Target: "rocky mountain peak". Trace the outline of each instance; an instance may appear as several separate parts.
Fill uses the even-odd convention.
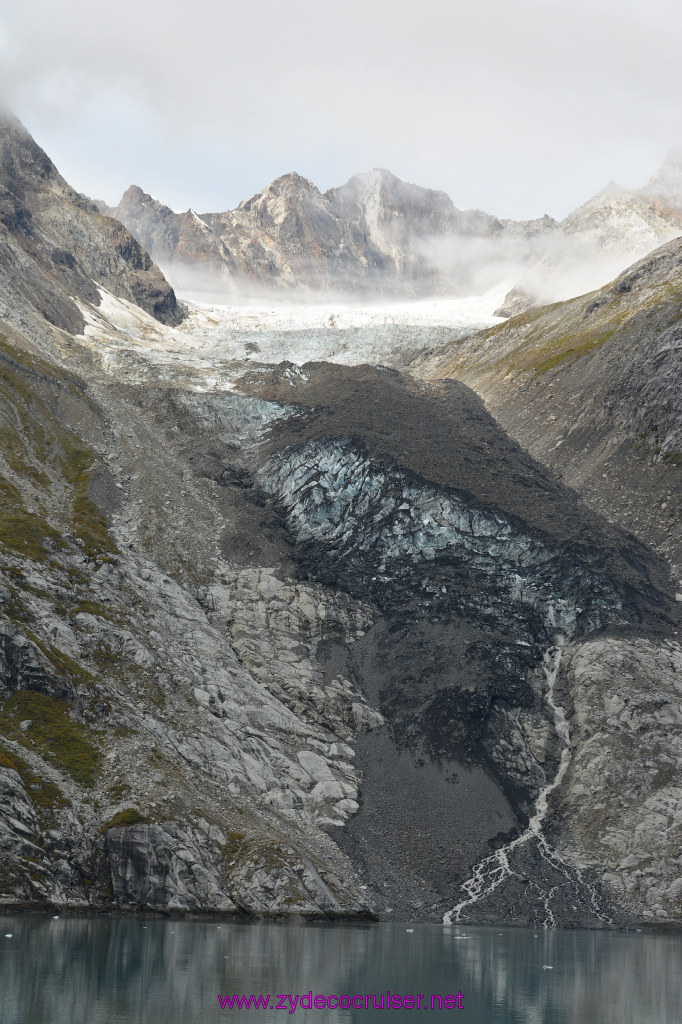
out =
[[[666,199],[678,206],[682,206],[682,147],[673,150],[668,154],[655,174],[651,177],[642,190],[645,195],[660,197]]]
[[[325,197],[339,215],[349,215],[353,207],[358,207],[363,213],[370,227],[375,227],[382,221],[389,221],[398,218],[410,222],[411,227],[421,231],[428,225],[431,231],[438,226],[454,224],[458,212],[449,196],[443,192],[423,188],[407,182],[385,169],[376,168],[369,172],[355,175],[342,187],[326,191]]]
[[[639,258],[680,233],[675,211],[653,201],[644,189],[638,192],[627,190],[612,180],[608,185],[567,217],[561,224],[562,231],[573,240],[579,241],[587,256],[586,246],[590,246],[595,254],[612,254],[614,258],[623,258],[627,263]]]
[[[490,273],[520,273],[516,283],[528,302],[566,297],[600,284],[680,231],[682,213],[671,200],[626,190],[614,180],[560,223],[548,215],[528,221],[503,220],[479,210],[460,210],[445,192],[410,183],[384,167],[353,175],[345,184],[322,193],[313,182],[296,172],[286,173],[231,211],[200,214],[201,222],[193,225],[137,188],[128,190],[115,212],[145,247],[181,281],[186,267],[218,274],[218,288],[268,288],[409,296],[470,293],[493,283]],[[673,157],[665,180],[675,180]],[[486,241],[472,250],[471,239]]]
[[[628,193],[630,191],[612,178],[596,196],[602,196],[606,198],[611,198],[615,196],[622,196]]]
[[[89,203],[66,183],[49,157],[38,145],[20,121],[8,112],[2,112],[0,116],[0,180],[5,190],[10,191],[16,198],[33,205],[48,189],[74,202]]]
[[[119,208],[134,208],[137,206],[152,206],[163,210],[167,208],[152,196],[137,185],[131,184],[123,194],[119,204]]]
[[[633,205],[641,204],[641,200],[633,193],[612,180],[595,194],[568,215],[561,224],[565,225],[570,224],[583,217],[587,213],[598,209],[615,208],[620,204]]]
[[[117,208],[111,211],[111,215],[115,216],[123,222],[147,251],[154,254],[154,258],[161,260],[167,259],[177,246],[179,237],[178,218],[174,211],[143,190],[139,186],[132,184],[124,193]]]
[[[136,184],[131,184],[123,194],[121,199],[121,203],[128,201],[150,201],[152,198],[150,194],[146,193]]]
[[[260,192],[240,204],[235,212],[236,217],[240,212],[249,213],[255,209],[278,207],[288,203],[313,202],[317,203],[322,200],[321,193],[314,183],[295,172],[290,172],[277,178]]]
[[[301,192],[309,192],[319,196],[319,190],[313,182],[296,172],[292,171],[280,176],[264,189],[263,193],[282,191],[295,194]]]
[[[381,192],[386,196],[416,199],[423,201],[427,198],[432,201],[440,201],[449,209],[455,209],[451,199],[445,192],[429,189],[410,183],[384,168],[373,168],[372,170],[354,175],[340,188],[331,189],[325,194],[328,198],[340,195],[351,196],[359,200],[368,198]]]

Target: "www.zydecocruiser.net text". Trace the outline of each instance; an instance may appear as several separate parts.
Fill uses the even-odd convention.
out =
[[[455,994],[396,994],[388,990],[384,993],[376,994],[334,995],[313,995],[312,990],[305,994],[249,995],[217,995],[222,1009],[267,1009],[284,1010],[291,1014],[298,1009],[379,1009],[463,1009],[463,997],[460,990]]]

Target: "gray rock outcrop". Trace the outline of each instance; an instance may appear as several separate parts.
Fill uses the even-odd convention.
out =
[[[682,671],[682,646],[676,642],[657,644],[646,640],[594,639],[568,651],[563,678],[572,709],[570,717],[573,757],[562,788],[557,813],[560,848],[576,865],[597,869],[603,884],[636,919],[648,921],[679,920],[682,889]]]

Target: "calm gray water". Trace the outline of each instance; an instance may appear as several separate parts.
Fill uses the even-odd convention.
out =
[[[480,1024],[682,1024],[682,934],[612,933],[485,928],[390,925],[284,925],[87,918],[53,918],[35,915],[1,915],[0,920],[0,1021],[4,1024],[204,1024],[228,1020],[253,1024],[280,1019],[300,1024],[355,1024],[362,1021],[453,1020]],[[218,995],[269,995],[275,1007],[278,995],[308,994],[362,997],[363,1008],[291,1009],[290,1003],[272,1019],[272,1009],[221,1009]],[[422,995],[421,1008],[364,1009],[364,996],[385,994],[387,989],[394,995]],[[459,991],[463,1008],[430,1009],[431,995],[452,995],[455,1008]]]

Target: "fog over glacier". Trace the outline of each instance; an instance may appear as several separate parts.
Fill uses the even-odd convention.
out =
[[[682,9],[672,0],[605,0],[596,7],[585,0],[523,0],[512,8],[500,0],[486,0],[476,6],[433,0],[416,5],[408,0],[350,0],[341,8],[302,0],[286,5],[267,0],[252,3],[199,0],[190,7],[177,1],[94,5],[82,0],[66,0],[58,5],[36,0],[30,5],[0,4],[0,93],[78,189],[112,203],[131,181],[138,181],[176,208],[227,209],[293,168],[325,189],[373,166],[387,166],[404,178],[447,191],[457,205],[512,217],[563,216],[614,177],[629,187],[643,183],[671,147],[679,144],[680,82],[676,64]]]
[[[97,311],[81,306],[87,322],[82,343],[109,372],[122,373],[134,381],[150,380],[150,373],[157,380],[183,379],[188,386],[197,391],[229,390],[248,369],[267,363],[285,361],[295,364],[324,360],[345,365],[367,363],[400,366],[421,350],[500,322],[493,312],[502,300],[509,283],[505,282],[481,295],[457,299],[430,299],[397,303],[358,304],[327,295],[316,302],[292,302],[265,292],[245,303],[242,297],[231,303],[200,290],[184,295],[189,315],[178,329],[161,325],[147,313],[101,289],[102,301]]]

